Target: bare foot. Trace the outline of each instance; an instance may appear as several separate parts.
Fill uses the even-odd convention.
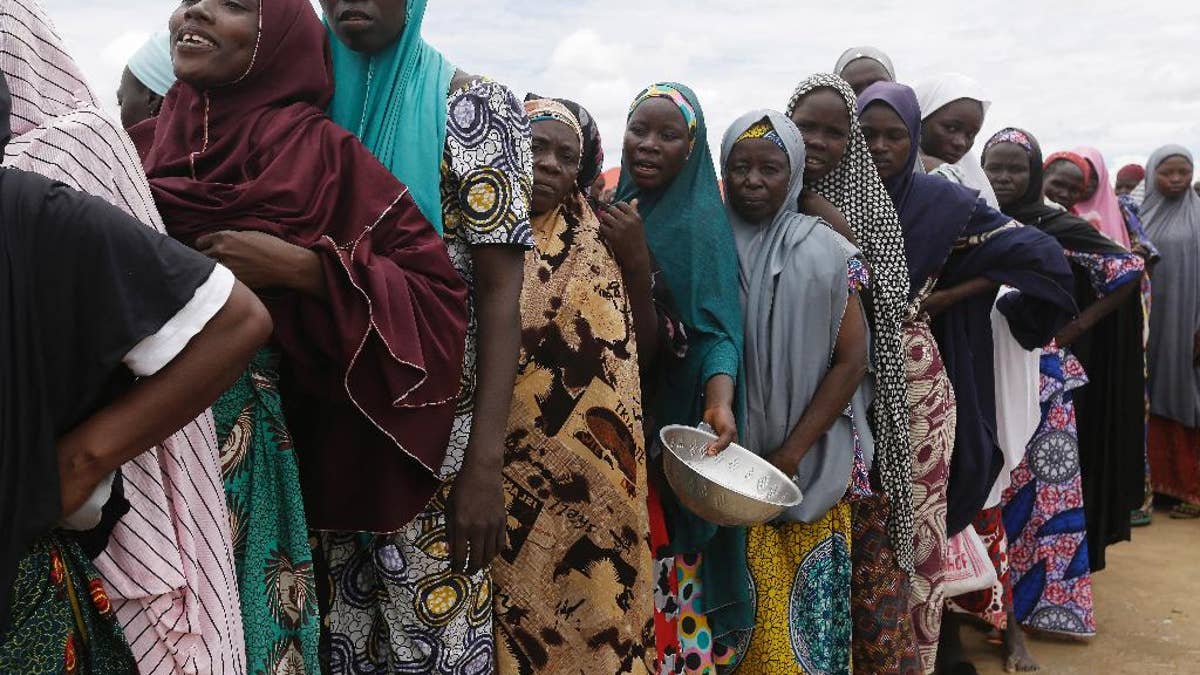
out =
[[[1028,648],[1023,631],[1013,613],[1009,612],[1007,620],[1007,626],[1003,634],[1003,650],[1005,666],[1005,672],[1031,672],[1040,670],[1040,666],[1033,657]]]

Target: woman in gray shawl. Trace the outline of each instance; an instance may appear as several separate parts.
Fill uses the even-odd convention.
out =
[[[1154,491],[1182,501],[1172,513],[1173,517],[1200,518],[1200,369],[1200,266],[1200,196],[1191,188],[1194,172],[1194,160],[1189,151],[1179,145],[1168,145],[1156,151],[1147,163],[1146,194],[1142,207],[1142,220],[1148,236],[1161,253],[1161,260],[1153,270],[1151,327],[1149,350],[1151,416],[1149,430],[1149,453]]]
[[[747,407],[745,443],[795,479],[805,500],[772,523],[748,528],[747,555],[757,594],[755,627],[738,672],[774,672],[780,665],[800,666],[803,672],[848,672],[850,658],[851,524],[849,496],[871,494],[867,478],[873,446],[867,414],[870,398],[867,322],[857,293],[867,281],[857,250],[818,218],[798,213],[795,206],[803,184],[805,153],[801,134],[792,121],[777,112],[760,110],[741,117],[726,133],[722,147],[722,165],[728,197],[727,211],[735,235],[744,318]]]

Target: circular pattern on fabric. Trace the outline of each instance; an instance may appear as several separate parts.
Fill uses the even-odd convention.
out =
[[[459,191],[459,203],[463,205],[462,214],[471,228],[479,232],[488,232],[504,224],[507,220],[503,215],[511,210],[512,200],[511,183],[502,172],[492,167],[481,167],[464,176]]]
[[[1038,610],[1029,617],[1026,624],[1029,627],[1056,633],[1079,635],[1085,635],[1091,633],[1077,615],[1064,607],[1049,606]]]
[[[352,607],[365,610],[373,606],[377,598],[377,590],[378,586],[374,568],[370,555],[364,553],[352,556],[344,565],[344,571],[332,570],[332,577],[344,580],[339,589],[343,600]]]
[[[1049,431],[1038,437],[1031,446],[1029,454],[1029,465],[1032,471],[1039,479],[1049,483],[1059,483],[1070,480],[1079,474],[1080,470],[1078,448],[1075,440],[1068,431]]]
[[[465,146],[473,146],[484,139],[490,126],[490,112],[476,96],[467,95],[456,98],[449,111],[448,123],[458,140]]]
[[[401,584],[407,580],[409,567],[408,563],[399,547],[388,543],[376,548],[374,552],[375,559],[374,563],[379,573],[385,580]]]
[[[792,651],[803,672],[829,672],[828,666],[833,662],[835,646],[827,640],[810,641],[810,637],[828,635],[831,626],[840,621],[847,624],[845,633],[849,635],[849,598],[844,588],[840,589],[833,581],[837,579],[848,579],[851,573],[848,557],[845,552],[847,545],[843,535],[835,533],[822,541],[806,555],[794,574],[788,608],[788,628]]]
[[[418,615],[428,626],[439,627],[447,625],[461,609],[470,592],[468,578],[449,572],[445,572],[422,580],[417,589],[416,605]]]

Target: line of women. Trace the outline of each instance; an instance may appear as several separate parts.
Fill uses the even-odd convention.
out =
[[[420,37],[425,2],[322,0],[324,24],[306,0],[188,0],[127,70],[120,95],[129,137],[106,120],[35,0],[0,1],[13,134],[4,164],[48,175],[114,205],[87,220],[113,253],[71,272],[114,279],[133,330],[108,325],[95,392],[121,368],[146,379],[109,413],[102,394],[79,389],[87,404],[51,396],[45,425],[5,428],[29,442],[4,476],[4,526],[19,522],[1,578],[0,670],[171,673],[972,673],[957,637],[964,621],[980,620],[1000,631],[1010,669],[1035,669],[1020,628],[1084,639],[1096,632],[1089,574],[1103,568],[1105,546],[1129,537],[1130,513],[1146,504],[1148,414],[1151,463],[1170,461],[1183,492],[1200,493],[1200,456],[1196,452],[1198,309],[1186,253],[1199,244],[1191,155],[1172,145],[1151,158],[1142,206],[1113,194],[1100,153],[1086,149],[1044,158],[1032,133],[1008,127],[971,153],[990,102],[972,79],[952,74],[907,88],[884,53],[865,47],[846,51],[835,73],[805,78],[781,111],[752,110],[730,125],[715,164],[697,95],[681,83],[655,82],[633,98],[624,132],[621,181],[611,204],[593,198],[604,160],[596,121],[576,102],[530,95],[523,104],[505,85],[461,71]],[[686,509],[662,474],[660,427],[703,422],[715,431],[712,454],[738,440],[795,480],[805,499],[773,521],[745,528],[716,526]],[[60,223],[82,195],[5,168],[6,223]],[[61,457],[120,421],[131,439],[82,475]],[[143,276],[120,276],[117,254],[146,258],[148,242],[161,248]],[[172,385],[197,357],[213,366],[186,397]],[[224,297],[261,320],[231,329]],[[162,334],[174,351],[145,356],[141,337]],[[54,378],[65,359],[30,377],[44,389]],[[171,237],[129,227],[118,208]],[[96,514],[57,519],[87,501]],[[198,414],[178,436],[140,453]],[[1143,271],[1158,263],[1152,290]]]

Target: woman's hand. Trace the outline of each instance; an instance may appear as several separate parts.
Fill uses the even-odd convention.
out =
[[[797,454],[781,448],[781,449],[764,458],[790,478],[797,476],[799,464],[804,454]]]
[[[926,315],[931,319],[936,317],[955,304],[955,299],[950,291],[943,290],[934,292],[929,294],[922,303],[920,310],[922,314]]]
[[[289,243],[278,237],[266,233],[253,231],[221,231],[199,237],[196,242],[197,249],[200,253],[213,258],[232,271],[237,279],[251,289],[284,288],[298,291],[319,298],[324,298],[327,294],[321,260],[317,253]]]
[[[632,203],[620,202],[610,205],[602,205],[598,216],[601,235],[610,248],[619,266],[625,271],[632,271],[648,275],[650,267],[649,252],[645,239],[644,224],[637,208],[638,202],[635,198]]]

